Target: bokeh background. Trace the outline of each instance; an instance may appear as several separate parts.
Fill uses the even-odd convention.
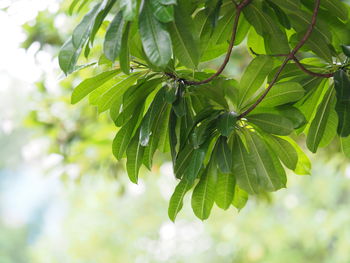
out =
[[[74,106],[69,103],[71,90],[80,80],[93,74],[94,68],[86,69],[66,79],[58,69],[57,54],[60,47],[82,15],[67,16],[67,8],[70,1],[46,0],[0,0],[0,228],[0,263],[108,263],[131,262],[139,263],[162,262],[238,262],[246,263],[255,262],[278,263],[301,262],[320,263],[325,262],[350,263],[350,162],[337,151],[336,145],[311,156],[313,167],[311,176],[297,176],[289,173],[288,188],[268,196],[250,199],[246,207],[240,212],[232,208],[225,212],[215,208],[209,220],[202,222],[193,215],[188,198],[176,222],[172,223],[167,216],[167,203],[176,184],[168,156],[157,155],[157,160],[152,172],[142,170],[139,186],[129,182],[122,163],[118,163],[112,158],[111,145],[116,129],[106,114],[98,115],[95,109],[87,105],[86,101]],[[232,76],[238,76],[242,67],[250,59],[243,46],[238,48],[226,73]],[[99,54],[98,44],[91,54]],[[213,66],[219,61],[212,61]]]

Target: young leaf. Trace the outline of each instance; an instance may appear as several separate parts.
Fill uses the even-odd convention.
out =
[[[180,182],[176,187],[174,192],[170,199],[169,203],[168,214],[169,218],[174,222],[179,211],[182,209],[183,205],[183,200],[186,193],[192,188],[193,184],[193,182],[189,182],[189,181],[184,179],[180,181]]]
[[[104,53],[107,58],[113,62],[114,62],[119,55],[121,48],[123,32],[124,26],[123,13],[119,12],[114,18],[111,23],[110,23],[106,33],[103,49],[104,49]]]
[[[227,210],[231,204],[233,200],[235,191],[236,182],[235,178],[233,174],[230,174],[218,173],[217,178],[215,202],[221,209]]]
[[[294,126],[292,122],[288,119],[279,115],[272,114],[268,113],[260,113],[262,114],[257,114],[249,115],[247,120],[251,123],[256,125],[264,131],[268,133],[274,134],[277,135],[288,135],[292,133],[294,129]]]
[[[172,55],[170,35],[162,23],[157,20],[153,15],[151,9],[149,5],[149,1],[145,1],[139,17],[139,30],[144,50],[147,56],[151,63],[161,68],[165,68],[169,61]]]

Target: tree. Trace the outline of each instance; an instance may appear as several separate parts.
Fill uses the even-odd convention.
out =
[[[207,219],[215,202],[223,210],[233,205],[239,209],[243,208],[249,196],[275,191],[287,186],[286,168],[298,174],[308,174],[311,166],[306,155],[293,139],[305,133],[307,148],[314,153],[321,147],[327,146],[334,140],[339,140],[346,155],[350,157],[350,84],[349,73],[350,41],[349,4],[343,1],[323,0],[264,0],[141,0],[107,0],[103,1],[73,0],[69,11],[89,9],[61,49],[59,56],[60,67],[67,74],[92,66],[97,66],[98,74],[83,81],[74,89],[71,100],[73,105],[88,96],[91,104],[97,107],[100,113],[108,111],[112,120],[119,129],[113,142],[113,154],[119,160],[126,156],[126,167],[131,181],[137,184],[139,168],[143,165],[150,169],[155,151],[170,152],[176,177],[180,181],[170,201],[169,216],[173,221],[181,209],[184,196],[192,189],[192,209],[200,219]],[[238,81],[227,77],[223,73],[230,59],[233,47],[242,43],[247,47],[253,58]],[[97,35],[108,24],[98,62],[77,66],[81,52],[88,57]],[[224,56],[223,62],[215,72],[202,63]]]

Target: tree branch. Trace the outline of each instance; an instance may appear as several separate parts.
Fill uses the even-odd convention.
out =
[[[242,10],[249,4],[250,4],[252,0],[243,0],[240,4],[236,5],[234,1],[234,3],[236,7],[236,14],[233,26],[232,34],[229,46],[224,61],[220,67],[215,74],[204,80],[200,81],[192,81],[184,79],[179,79],[175,74],[171,73],[166,73],[164,74],[173,79],[182,81],[185,85],[198,85],[207,84],[220,75],[221,75],[224,70],[229,62],[232,52],[236,38],[238,26],[239,21]]]
[[[294,55],[293,60],[300,69],[307,74],[315,77],[326,78],[330,78],[334,76],[334,73],[320,73],[314,72],[308,69],[295,57]],[[288,54],[270,54],[267,56],[276,57],[286,57],[290,55]],[[260,56],[261,54],[256,53],[251,47],[250,50],[255,56]]]
[[[305,44],[310,37],[313,31],[316,24],[318,13],[319,13],[320,3],[321,0],[315,0],[315,7],[314,7],[312,19],[307,31],[303,37],[298,43],[294,49],[289,53],[282,64],[267,88],[264,92],[254,104],[241,114],[238,117],[238,119],[242,118],[246,116],[258,106],[264,99],[275,84],[277,81],[280,75],[290,60],[294,60],[296,54]]]

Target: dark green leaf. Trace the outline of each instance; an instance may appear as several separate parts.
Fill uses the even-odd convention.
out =
[[[128,175],[130,179],[133,183],[137,184],[138,180],[138,176],[139,170],[141,166],[145,148],[139,144],[139,140],[138,138],[139,136],[136,132],[136,134],[131,141],[126,151],[127,161],[126,166]]]
[[[193,183],[186,180],[181,180],[180,182],[175,189],[174,193],[173,194],[170,199],[169,204],[168,212],[169,218],[173,221],[175,221],[177,215],[180,210],[182,209],[183,205],[183,200],[186,193],[192,188],[193,184]]]
[[[217,145],[216,152],[216,158],[218,166],[221,172],[225,174],[230,174],[232,171],[232,154],[230,149],[227,143],[227,138],[225,137],[220,137]]]
[[[230,136],[230,135],[235,128],[237,120],[237,116],[239,116],[234,112],[224,112],[220,117],[217,124],[217,128],[219,132],[220,132],[222,136],[226,136],[226,137]]]
[[[256,125],[263,130],[268,133],[274,134],[277,135],[288,135],[292,133],[294,129],[294,126],[292,122],[288,119],[279,115],[271,114],[267,113],[263,113],[261,114],[257,114],[249,115],[247,120],[251,123]]]

